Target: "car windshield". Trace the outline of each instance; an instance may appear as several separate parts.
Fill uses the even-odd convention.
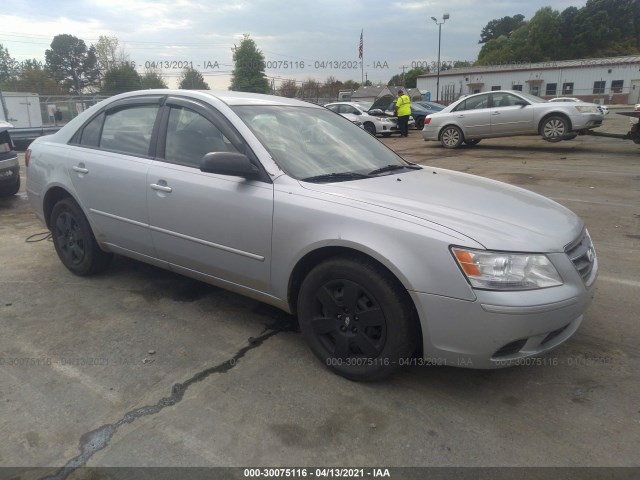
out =
[[[328,110],[308,107],[246,105],[233,107],[234,111],[246,124],[270,153],[274,159],[286,173],[297,179],[302,179],[333,174],[351,173],[366,174],[374,170],[391,165],[410,165],[387,147],[364,130],[342,117]]]
[[[367,111],[372,107],[373,103],[374,102],[358,102],[354,104],[359,108],[364,111]]]

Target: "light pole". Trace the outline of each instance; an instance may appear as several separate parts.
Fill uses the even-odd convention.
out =
[[[441,41],[441,27],[450,17],[449,13],[444,13],[442,19],[440,23],[434,16],[430,18],[438,25],[439,29],[438,53],[437,66],[437,78],[436,99],[436,103],[440,102],[439,101],[439,87],[440,67],[440,63]]]

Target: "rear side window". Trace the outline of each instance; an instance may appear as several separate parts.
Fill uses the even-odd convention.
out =
[[[158,105],[138,105],[121,109],[107,113],[100,138],[100,148],[116,151],[132,155],[147,156],[149,153],[149,149],[152,133],[159,107]]]
[[[79,143],[84,146],[99,147],[100,135],[104,118],[104,114],[100,114],[84,127],[82,131]]]

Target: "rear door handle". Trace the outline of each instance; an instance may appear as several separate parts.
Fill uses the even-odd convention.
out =
[[[165,185],[151,184],[150,187],[155,190],[169,193],[172,192],[172,188]]]
[[[83,174],[88,174],[89,172],[89,170],[83,167],[79,166],[73,166],[72,168],[75,172]]]

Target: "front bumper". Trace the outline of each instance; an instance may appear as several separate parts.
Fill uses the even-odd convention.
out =
[[[431,364],[458,366],[481,369],[494,369],[522,363],[523,359],[541,355],[555,348],[567,340],[577,331],[583,320],[584,314],[594,295],[597,266],[596,262],[586,286],[575,270],[563,272],[559,269],[566,283],[562,286],[539,290],[512,292],[502,292],[475,290],[477,300],[469,301],[418,292],[410,292],[419,313],[422,329],[424,360]]]

